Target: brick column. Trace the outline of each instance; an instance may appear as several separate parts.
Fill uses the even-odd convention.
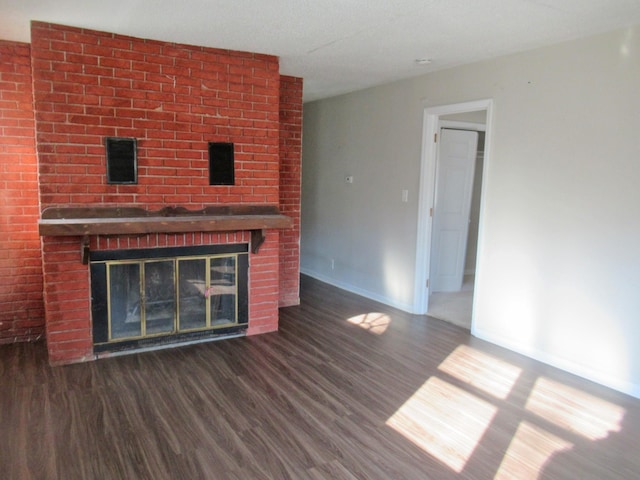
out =
[[[281,307],[299,304],[300,241],[301,169],[302,141],[302,105],[303,79],[281,75],[280,84],[280,208],[282,213],[293,218],[294,225],[292,229],[280,231],[280,294],[279,303]]]
[[[42,289],[42,266],[37,221],[39,217],[37,173],[37,158],[35,152],[35,137],[30,56],[30,45],[0,40],[0,343],[36,340],[44,335],[44,319]]]
[[[180,206],[195,210],[211,205],[232,204],[279,205],[280,77],[277,57],[266,55],[170,43],[40,22],[32,22],[31,45],[39,170],[41,207],[80,206],[143,207],[152,211],[167,206]],[[80,239],[48,238],[43,240],[46,300],[47,334],[55,343],[49,345],[51,363],[61,363],[84,360],[91,355],[88,268],[80,263],[79,251]],[[250,286],[251,292],[248,334],[278,330],[278,231],[272,230],[258,254],[250,257]],[[137,139],[138,184],[113,185],[106,182],[105,137],[132,137]],[[235,150],[235,185],[209,185],[208,142],[233,142]],[[190,231],[185,235],[167,236],[166,242],[180,246],[191,237],[200,244],[209,236]],[[145,248],[160,246],[152,234],[142,242]]]

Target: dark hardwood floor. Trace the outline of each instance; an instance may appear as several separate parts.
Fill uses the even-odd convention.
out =
[[[0,346],[0,479],[8,479],[418,479],[490,479],[495,478],[640,479],[640,401],[472,338],[466,330],[422,316],[413,316],[303,277],[301,306],[281,309],[280,332],[101,360],[91,363],[49,368],[43,344],[19,344]]]

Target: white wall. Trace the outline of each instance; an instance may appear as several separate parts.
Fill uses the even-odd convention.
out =
[[[484,185],[485,207],[482,223],[473,329],[474,334],[640,397],[640,281],[640,26],[454,69],[305,105],[303,160],[302,240],[302,271],[409,311],[413,302],[413,289],[423,108],[489,98],[494,100],[493,123],[490,127],[492,149]],[[409,202],[401,202],[401,189],[409,189]],[[354,175],[354,184],[345,184],[345,175]]]
[[[301,244],[302,271],[405,309],[411,309],[415,250],[417,204],[419,177],[416,168],[420,164],[421,110],[415,108],[414,99],[400,90],[383,89],[385,93],[380,95],[374,90],[305,105],[303,144],[303,223],[304,239]],[[402,189],[408,189],[408,203],[402,203]],[[344,176],[354,176],[354,183],[346,184]],[[403,127],[395,125],[399,118]]]

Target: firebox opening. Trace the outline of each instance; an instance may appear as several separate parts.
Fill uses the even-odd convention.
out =
[[[91,252],[90,262],[94,353],[147,347],[240,333],[248,327],[248,244],[230,244],[226,245],[103,251]]]

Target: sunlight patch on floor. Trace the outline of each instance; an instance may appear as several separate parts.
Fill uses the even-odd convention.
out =
[[[486,393],[501,399],[507,398],[521,373],[521,369],[507,362],[465,345],[459,345],[438,368],[442,371]]]
[[[383,334],[387,329],[391,322],[391,318],[386,314],[375,312],[368,313],[350,317],[347,321],[352,324],[356,325],[374,334],[379,335]]]
[[[547,462],[554,454],[571,449],[573,444],[528,422],[522,421],[519,426],[510,444],[496,475],[494,479],[515,479],[538,478],[538,474]]]
[[[606,438],[610,432],[619,432],[623,418],[626,412],[623,408],[582,391],[541,376],[536,382],[524,408],[541,419],[573,434],[577,434],[593,441]],[[571,450],[574,446],[571,442],[549,432],[530,422],[522,421],[506,453],[495,478],[536,478],[550,460],[560,452]]]
[[[504,401],[508,399],[522,374],[522,369],[510,363],[467,345],[458,345],[437,368],[442,374],[430,377],[388,420],[385,424],[457,473],[462,472],[493,421]],[[531,388],[521,417],[513,419],[517,430],[509,441],[495,478],[537,478],[554,455],[574,449],[576,434],[590,441],[601,440],[620,430],[626,412],[624,408],[568,385],[545,377],[539,377]],[[488,396],[495,397],[495,403]]]
[[[416,445],[445,464],[454,471],[461,472],[474,451],[497,411],[497,407],[437,377],[430,377],[385,423]]]
[[[562,428],[585,437],[591,440],[596,440],[606,438],[610,432],[618,432],[621,427],[621,422],[626,412],[624,408],[563,384],[541,376],[537,381],[528,399],[526,406],[527,410]]]

